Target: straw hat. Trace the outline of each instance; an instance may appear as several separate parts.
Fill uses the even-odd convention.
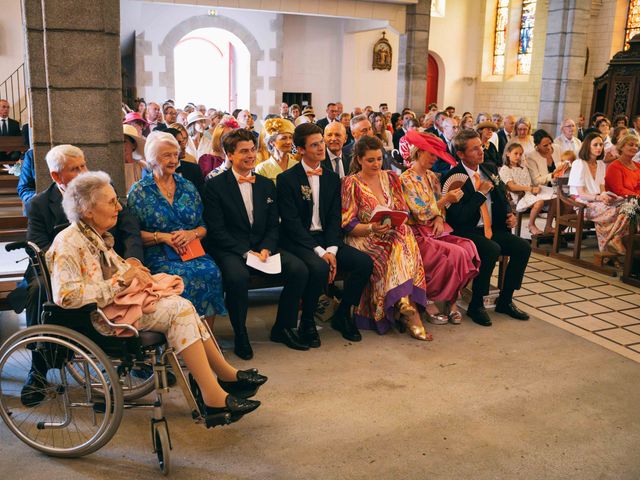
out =
[[[475,126],[476,131],[480,131],[481,129],[488,128],[492,129],[495,133],[498,129],[497,125],[494,122],[490,121],[484,121]]]
[[[207,119],[206,117],[202,115],[199,111],[195,111],[190,113],[187,118],[187,127],[193,123],[203,120],[206,121]]]
[[[315,114],[313,108],[309,106],[308,106],[304,108],[301,115],[306,116],[314,117],[315,119]]]
[[[133,153],[133,158],[136,160],[140,160],[144,159],[144,148],[146,143],[146,139],[138,134],[137,130],[133,125],[123,124],[123,134],[133,139],[136,145],[136,147]]]

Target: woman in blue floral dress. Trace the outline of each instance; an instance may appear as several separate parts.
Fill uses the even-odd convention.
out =
[[[145,249],[145,265],[154,273],[166,273],[178,275],[183,278],[185,289],[182,296],[191,301],[200,315],[205,315],[210,325],[215,314],[226,314],[223,297],[221,272],[209,254],[184,261],[179,256],[186,251],[186,246],[195,239],[201,239],[207,234],[202,217],[203,207],[201,199],[194,185],[174,172],[179,164],[178,155],[180,146],[172,135],[160,132],[154,132],[148,137],[145,147],[146,160],[153,170],[153,175],[148,175],[133,185],[128,195],[127,205],[140,221],[141,234]]]

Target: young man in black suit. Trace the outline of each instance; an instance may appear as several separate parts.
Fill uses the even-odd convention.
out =
[[[325,155],[325,146],[321,129],[316,124],[304,123],[295,128],[293,140],[302,156],[300,163],[277,176],[277,192],[282,234],[281,245],[302,260],[309,270],[309,280],[302,296],[302,311],[298,335],[311,347],[320,347],[320,340],[314,320],[314,314],[320,295],[326,286],[334,281],[338,269],[349,272],[349,277],[345,280],[342,300],[331,322],[333,328],[340,331],[345,339],[360,342],[361,337],[351,314],[351,307],[358,304],[363,290],[371,275],[373,263],[368,255],[344,244],[342,239],[341,218],[341,182],[336,173],[322,166]]]
[[[214,258],[222,273],[228,311],[235,336],[235,354],[246,361],[254,356],[246,328],[250,274],[262,274],[246,265],[247,255],[253,255],[265,262],[271,254],[280,253],[284,288],[280,296],[276,321],[271,331],[271,340],[284,344],[295,350],[308,350],[308,346],[299,340],[296,330],[298,303],[307,282],[307,269],[300,260],[286,251],[278,250],[279,222],[275,188],[272,181],[262,176],[253,174],[256,160],[256,139],[250,130],[236,129],[223,136],[222,141],[224,150],[232,166],[218,175],[206,181],[204,192],[204,217],[208,233],[205,239],[205,248]]]
[[[62,199],[66,186],[79,174],[88,171],[84,154],[79,148],[71,145],[60,145],[51,149],[45,157],[53,183],[45,190],[34,196],[27,205],[26,213],[27,219],[27,241],[33,242],[42,250],[48,250],[58,232],[67,227],[69,223],[62,206]],[[138,219],[124,206],[118,215],[118,222],[110,232],[114,236],[115,244],[114,249],[133,266],[142,267],[141,262],[144,258],[143,247]],[[34,350],[31,371],[21,395],[23,403],[29,405],[39,403],[44,397],[41,386],[41,379],[46,377],[47,365],[42,357]],[[32,271],[28,267],[25,277],[28,283],[26,299],[26,320],[27,326],[39,324],[40,307],[46,299],[44,291],[36,281]]]
[[[462,130],[454,137],[453,144],[462,163],[451,169],[442,179],[443,186],[449,176],[462,173],[468,177],[462,188],[464,194],[459,202],[451,205],[447,210],[447,221],[454,229],[454,234],[472,240],[476,246],[481,259],[480,273],[473,281],[472,297],[467,313],[475,322],[483,326],[490,326],[492,323],[484,306],[483,297],[489,293],[489,282],[499,255],[509,255],[510,259],[502,289],[496,305],[496,312],[504,313],[518,320],[528,320],[528,315],[513,304],[513,292],[520,288],[531,250],[528,242],[512,234],[510,229],[515,226],[516,216],[512,213],[505,186],[500,180],[495,165],[483,164],[484,156],[481,140],[478,133],[473,130]]]
[[[0,136],[22,136],[22,133],[19,122],[13,119],[9,118],[9,114],[10,106],[7,100],[0,99]],[[0,161],[12,160],[16,160],[20,158],[20,151],[14,152],[0,152]]]

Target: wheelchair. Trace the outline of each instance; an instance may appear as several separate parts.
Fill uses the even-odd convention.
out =
[[[130,336],[104,336],[94,329],[91,319],[98,315],[111,328],[116,327],[94,303],[77,309],[62,309],[52,302],[50,279],[42,251],[32,242],[16,242],[6,245],[7,251],[25,248],[40,287],[44,288],[47,300],[42,307],[39,325],[31,326],[14,334],[0,346],[0,415],[11,432],[30,447],[54,457],[73,458],[93,453],[108,443],[119,427],[125,408],[147,408],[153,411],[151,422],[151,441],[162,473],[166,475],[170,470],[171,439],[163,407],[163,394],[168,392],[167,370],[170,366],[183,393],[196,423],[207,423],[173,350],[168,346],[164,335],[156,332],[138,330],[132,326],[118,324],[117,328],[125,328]],[[33,354],[41,355],[47,366],[46,378],[39,378],[39,397],[41,401],[26,405],[22,401],[21,390],[31,371]],[[153,373],[148,379],[136,381],[131,371],[145,365],[152,365]],[[218,424],[231,424],[231,415],[222,413]],[[153,391],[156,395],[153,402],[144,402],[140,399]]]

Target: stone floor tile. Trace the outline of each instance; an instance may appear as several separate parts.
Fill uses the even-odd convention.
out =
[[[544,283],[558,289],[563,291],[568,290],[579,288],[580,286],[572,281],[563,279],[556,280],[546,281]]]
[[[620,328],[616,328],[614,329],[597,331],[596,334],[603,337],[622,345],[627,345],[631,344],[640,343],[640,335],[624,329]]]
[[[573,303],[572,302],[571,307],[588,314],[594,314],[608,312],[612,310],[610,308],[588,301],[579,302]]]
[[[541,307],[540,310],[548,314],[560,319],[567,319],[577,317],[584,317],[584,313],[573,308],[563,305],[557,305],[555,306]]]
[[[552,264],[545,262],[541,261],[533,265],[540,271],[547,271],[555,269],[559,268],[558,267]]]
[[[526,286],[527,289],[534,292],[535,293],[544,293],[548,292],[557,291],[557,289],[553,287],[542,282],[534,282],[530,283],[527,283]]]
[[[558,280],[558,277],[557,277],[546,272],[540,271],[536,272],[527,272],[524,276],[533,279],[537,281],[541,281]]]
[[[640,352],[640,344],[635,344],[637,345],[629,345],[627,348],[631,349],[637,352]]]
[[[575,272],[571,270],[565,269],[557,269],[553,270],[550,270],[546,272],[550,274],[560,278],[565,278],[581,277],[585,276],[581,273]]]
[[[600,313],[595,315],[598,319],[604,320],[617,326],[625,326],[640,323],[640,319],[629,316],[621,312],[615,311],[611,312],[605,313]]]
[[[537,308],[545,306],[557,305],[557,302],[551,299],[545,297],[541,295],[537,295],[522,296],[518,298],[518,301],[530,306]]]
[[[585,287],[585,288],[568,291],[566,293],[576,298],[581,298],[585,299],[592,300],[603,298],[610,298],[607,294]]]
[[[624,327],[625,329],[633,332],[640,335],[640,323],[636,323],[638,324],[626,326]]]
[[[519,297],[524,296],[531,295],[533,292],[525,288],[521,288],[521,289],[515,291],[513,296],[515,297]]]
[[[632,303],[635,305],[640,306],[640,294],[634,293],[633,294],[620,296],[616,297],[620,300],[626,301],[627,302]]]
[[[592,332],[597,330],[601,330],[611,328],[611,325],[608,323],[591,316],[581,316],[565,320],[568,321],[567,322]]]
[[[615,296],[626,295],[633,292],[624,288],[619,287],[614,285],[608,285],[604,286],[600,286],[594,287],[594,289],[601,292],[611,296]]]
[[[594,302],[607,307],[612,310],[619,311],[633,309],[636,305],[622,300],[619,298],[611,297],[595,300]]]
[[[581,276],[583,277],[571,279],[573,280],[572,281],[578,284],[586,287],[605,286],[605,282],[595,278],[587,276]]]
[[[637,319],[640,319],[640,308],[634,308],[636,309],[629,310],[625,310],[621,313],[625,313],[624,314]]]
[[[568,303],[583,301],[584,299],[580,297],[573,295],[568,292],[562,291],[557,291],[555,292],[548,292],[543,294],[544,296],[553,300],[558,303],[563,304],[570,304]]]

